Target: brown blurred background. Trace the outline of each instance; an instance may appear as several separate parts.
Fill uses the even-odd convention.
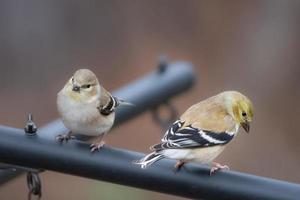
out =
[[[168,55],[170,60],[185,60],[193,63],[199,80],[193,89],[183,95],[176,97],[173,101],[181,113],[193,103],[225,90],[238,90],[250,97],[255,105],[255,115],[249,135],[241,133],[217,160],[230,165],[233,170],[300,183],[299,165],[300,141],[299,127],[300,103],[300,59],[299,55],[300,47],[299,39],[300,33],[300,2],[296,0],[242,1],[159,0],[146,1],[132,0],[122,1],[108,0],[86,1],[23,1],[5,0],[0,2],[0,83],[1,87],[0,124],[22,128],[28,112],[32,112],[38,125],[41,126],[58,117],[55,104],[56,94],[75,70],[81,67],[87,67],[93,70],[108,89],[113,90],[155,69],[159,55],[163,53]],[[143,199],[147,200],[162,199],[183,199],[175,197],[52,172],[42,173],[44,200],[61,199]],[[160,140],[161,128],[153,122],[150,114],[147,113],[113,130],[106,140],[109,145],[137,151],[148,152],[148,146]],[[0,187],[0,199],[26,199],[27,189],[24,175]],[[141,123],[145,128],[141,132],[138,128]]]

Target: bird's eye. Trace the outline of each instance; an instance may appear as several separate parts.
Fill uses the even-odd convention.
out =
[[[242,116],[245,116],[243,117],[247,116],[246,112],[242,112]]]
[[[83,85],[82,88],[90,88],[92,86],[89,84],[85,85]]]

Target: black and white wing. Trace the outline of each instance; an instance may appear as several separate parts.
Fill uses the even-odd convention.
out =
[[[197,148],[213,146],[218,145],[223,145],[229,142],[235,135],[230,133],[225,132],[217,133],[207,130],[203,130],[195,128],[190,125],[183,128],[184,122],[177,120],[166,132],[160,143],[155,145],[150,148],[154,150],[158,151],[166,149],[192,148]]]
[[[121,105],[133,106],[135,105],[131,103],[124,100],[123,100],[111,95],[110,93],[106,92],[106,96],[105,94],[102,99],[105,103],[105,105],[100,105],[98,108],[101,114],[107,116],[105,115],[109,115],[114,112],[117,107]]]
[[[120,104],[120,100],[117,98],[109,94],[109,100],[107,104],[108,105],[106,105],[102,107],[98,108],[101,114],[104,115],[108,115],[115,111],[115,108],[119,106]]]

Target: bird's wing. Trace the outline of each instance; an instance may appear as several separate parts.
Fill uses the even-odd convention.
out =
[[[124,100],[118,98],[110,94],[105,88],[101,86],[101,95],[99,100],[98,107],[99,110],[102,115],[108,115],[116,110],[114,109],[120,105],[131,106],[135,106],[135,105],[131,103]]]
[[[184,112],[180,119],[173,124],[167,131],[159,144],[153,146],[152,149],[157,151],[165,149],[174,148],[197,148],[213,146],[218,145],[223,145],[229,142],[233,138],[235,134],[238,130],[239,124],[236,122],[228,111],[228,103],[221,95],[216,95],[198,103],[192,106]]]
[[[155,145],[150,148],[153,150],[158,151],[166,149],[172,149],[193,148],[197,148],[213,146],[218,145],[223,145],[229,142],[235,135],[228,132],[214,132],[193,127],[192,125],[184,126],[185,121],[177,120],[166,132],[160,143]]]
[[[102,92],[99,103],[98,107],[99,111],[102,115],[108,115],[115,111],[115,108],[119,106],[120,104],[120,100],[110,94],[109,92],[102,87]]]

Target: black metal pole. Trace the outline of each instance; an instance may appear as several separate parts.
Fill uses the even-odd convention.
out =
[[[9,164],[55,171],[99,180],[166,193],[196,199],[225,200],[233,200],[237,199],[250,200],[295,200],[299,199],[300,193],[300,185],[292,183],[230,171],[226,172],[221,171],[212,176],[209,176],[209,169],[204,166],[191,164],[187,164],[181,171],[175,174],[173,166],[176,162],[166,159],[158,162],[146,169],[141,169],[131,162],[142,157],[143,154],[135,152],[108,147],[104,147],[101,151],[93,154],[90,151],[88,144],[81,141],[69,141],[68,143],[61,144],[56,141],[45,138],[43,133],[39,132],[36,136],[29,136],[24,134],[23,130],[0,126],[0,161]]]
[[[169,64],[165,63],[160,63],[160,67],[156,70],[132,82],[113,93],[116,97],[126,100],[135,104],[135,107],[119,107],[116,111],[116,118],[114,127],[133,118],[134,117],[165,102],[171,98],[185,91],[191,87],[195,80],[195,76],[192,65],[189,62],[179,61]],[[56,135],[63,133],[67,131],[60,119],[58,119],[38,129],[43,133],[43,137],[51,139],[55,138]],[[2,184],[19,174],[20,174],[21,170],[14,171],[4,170],[0,170],[0,184]]]

